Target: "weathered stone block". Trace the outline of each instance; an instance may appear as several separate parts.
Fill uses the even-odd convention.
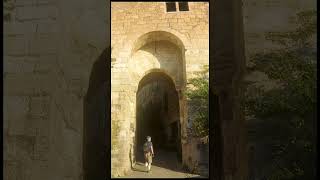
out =
[[[40,179],[49,179],[54,177],[48,177],[52,172],[53,171],[49,169],[50,165],[49,165],[48,161],[32,161],[32,164],[30,164],[30,172],[31,172],[30,176],[30,180],[35,179],[33,180]]]
[[[34,73],[40,73],[44,74],[49,73],[54,71],[58,71],[57,59],[56,55],[43,55],[41,56],[40,56],[38,61],[36,63],[34,67]]]
[[[36,6],[38,7],[32,6],[26,6],[22,7],[17,7],[17,11],[16,18],[19,20],[29,20],[46,19],[55,19],[57,16],[58,11],[56,6]]]
[[[6,57],[4,63],[4,72],[7,73],[14,73],[12,74],[21,73],[33,73],[35,65],[35,63],[34,62],[26,61],[22,60],[22,58],[14,58]]]
[[[30,45],[29,43],[28,53],[34,55],[50,54],[54,54],[57,53],[58,47],[58,40],[56,35],[52,35],[52,34],[50,35],[46,35],[40,36],[40,35],[30,39],[29,41]]]
[[[37,33],[41,34],[54,33],[58,33],[59,31],[59,24],[55,21],[45,21],[37,23]]]
[[[30,22],[5,22],[4,25],[4,36],[11,35],[28,35],[36,32],[36,27],[37,27],[36,23]]]
[[[14,139],[16,151],[16,160],[22,160],[29,161],[32,157],[34,149],[35,139],[35,137],[33,136],[20,135],[18,136],[14,136]]]
[[[4,106],[7,106],[8,113],[8,117],[9,123],[8,121],[9,130],[9,134],[12,135],[23,135],[24,133],[24,129],[26,122],[27,115],[29,110],[29,101],[28,97],[24,96],[10,96],[6,98],[6,102],[4,102]]]
[[[50,97],[46,96],[41,96],[43,97],[31,97],[30,104],[30,109],[29,113],[33,115],[34,116],[47,117],[49,112],[49,109]]]
[[[7,75],[5,79],[4,80],[4,94],[7,95],[45,95],[53,91],[56,86],[56,77],[53,77],[49,75],[35,75],[33,74],[28,76],[22,75]]]
[[[21,166],[21,162],[15,161],[4,161],[4,170],[3,168],[4,174],[4,179],[9,180],[15,180],[22,179],[22,177],[21,170],[22,170]]]
[[[4,159],[5,161],[9,160],[8,161],[16,159],[16,152],[15,143],[14,139],[10,136],[6,135],[4,135],[4,139],[3,152]]]
[[[9,107],[4,105],[3,108],[3,127],[4,131],[3,134],[6,134],[8,130],[9,125],[8,127],[9,120],[8,113],[9,113],[8,108]],[[4,96],[4,100],[6,97],[7,96]],[[3,101],[6,102],[6,100]]]
[[[26,1],[22,0],[15,0],[14,2],[17,7],[22,6],[35,5],[37,1],[38,0],[30,0]]]
[[[41,136],[37,136],[35,140],[33,156],[32,159],[35,160],[39,160],[43,161],[48,160],[49,156],[49,138],[47,136],[43,136],[39,135]]]
[[[48,121],[47,117],[41,117],[34,115],[30,113],[27,116],[26,124],[24,128],[24,131],[25,135],[31,136],[35,136],[39,134],[40,134],[44,135],[49,133]]]
[[[55,0],[35,0],[37,3],[37,5],[44,5],[51,4],[55,4],[58,2]]]
[[[70,124],[70,126],[74,128],[74,130],[78,131],[79,133],[81,130],[82,124],[78,122],[82,122],[83,120],[83,113],[82,115],[83,104],[82,99],[79,99],[76,95],[72,94],[70,95],[69,95],[67,104],[68,110],[67,109],[68,114],[67,114],[69,118],[68,120]],[[98,111],[97,108],[96,111]]]
[[[23,36],[17,36],[11,37],[5,36],[4,39],[4,55],[25,55],[27,50],[27,41],[25,37]]]

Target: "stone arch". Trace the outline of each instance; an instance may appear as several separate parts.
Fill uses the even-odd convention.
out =
[[[147,38],[146,37],[158,34],[159,35],[164,35],[158,37],[158,41],[160,39],[164,39],[168,40],[168,39],[164,37],[169,37],[169,39],[172,39],[172,43],[176,44],[181,49],[181,53],[185,54],[185,51],[191,47],[191,42],[186,35],[183,34],[173,29],[164,27],[165,28],[149,27],[151,28],[130,34],[127,35],[122,41],[121,45],[118,45],[113,49],[112,54],[113,56],[118,57],[125,61],[131,58],[132,55],[137,48],[135,47],[139,47],[139,42],[143,42],[143,39]]]
[[[135,150],[136,157],[139,157],[140,148],[142,147],[143,138],[148,134],[154,137],[154,144],[157,150],[165,148],[173,148],[177,153],[177,158],[181,161],[182,152],[181,145],[181,129],[180,108],[179,93],[176,88],[174,80],[166,71],[159,69],[152,69],[146,72],[145,72],[143,77],[139,80],[138,89],[136,92],[136,118],[135,145]],[[169,105],[170,109],[167,113],[155,115],[152,109],[158,105],[156,104],[169,97],[169,102],[164,103]],[[141,100],[140,98],[144,97],[145,90],[151,87],[155,83],[159,83],[157,90],[160,92],[152,93],[150,94],[157,94],[160,98],[156,99],[148,100],[147,101],[145,97]],[[151,127],[147,125],[151,122],[151,124],[157,124],[155,129],[151,130],[151,132],[148,131],[149,128],[141,128],[144,127]],[[144,118],[149,115],[142,113],[142,111],[152,115],[152,119]],[[162,143],[159,143],[159,138],[156,139],[157,136],[153,136],[160,133],[162,138],[160,138]],[[161,108],[156,108],[158,112],[163,112],[163,108],[162,103]],[[171,136],[175,140],[170,143]],[[144,111],[143,109],[148,109],[148,111]],[[151,100],[153,103],[149,104]],[[164,91],[160,90],[158,89],[163,89]],[[145,129],[142,132],[141,129]],[[167,96],[162,96],[165,94]],[[141,155],[140,158],[141,161]]]
[[[131,44],[130,51],[130,55],[134,54],[133,53],[144,45],[150,42],[154,41],[167,40],[174,44],[178,46],[183,53],[186,49],[186,48],[190,46],[190,42],[185,36],[180,33],[176,31],[171,29],[168,29],[162,30],[159,29],[154,31],[149,31],[143,32],[139,34],[134,38],[136,40]]]
[[[128,57],[129,56],[128,60],[129,60],[128,64],[132,64],[133,63],[129,61],[132,61],[135,54],[138,51],[146,45],[147,45],[154,42],[167,42],[175,46],[178,50],[180,56],[179,61],[181,61],[181,64],[179,64],[179,67],[182,68],[180,72],[181,72],[181,80],[180,78],[181,83],[176,83],[178,89],[184,89],[186,84],[186,64],[185,55],[186,47],[190,45],[190,43],[182,34],[178,33],[173,30],[164,31],[160,30],[155,30],[157,31],[149,31],[141,33],[137,35],[134,42],[127,44],[131,44],[130,48]],[[150,69],[146,69],[146,71],[148,70]],[[174,32],[175,34],[171,33]]]
[[[83,162],[83,180],[98,179],[104,179],[108,177],[106,169],[110,169],[109,164],[104,163],[107,161],[109,154],[105,152],[108,151],[106,148],[110,142],[110,137],[108,137],[107,129],[109,128],[109,124],[106,120],[110,119],[110,113],[107,112],[110,106],[107,99],[110,99],[110,89],[107,87],[110,86],[110,73],[106,73],[109,68],[107,61],[110,56],[110,47],[104,48],[104,50],[96,60],[92,66],[90,75],[88,88],[83,101],[83,133],[82,146],[83,150],[82,154]]]
[[[163,74],[168,80],[168,81],[172,82],[172,83],[177,90],[176,83],[173,77],[171,77],[167,71],[163,69],[158,69],[154,68],[154,69],[147,70],[138,81],[139,83],[137,87],[136,92],[139,91],[139,87],[141,88],[143,86],[145,78],[149,76],[151,74],[156,73]]]
[[[128,141],[126,145],[121,145],[118,150],[118,155],[112,156],[112,166],[119,171],[113,173],[120,174],[125,172],[136,163],[136,157],[135,153],[137,149],[136,138],[137,127],[136,124],[137,115],[136,108],[138,103],[136,97],[139,86],[139,82],[147,75],[151,73],[164,73],[173,80],[176,95],[177,109],[178,113],[175,119],[176,126],[179,126],[177,130],[173,132],[178,132],[180,141],[178,147],[180,153],[178,159],[184,159],[185,152],[183,152],[182,143],[186,133],[186,126],[187,112],[185,100],[183,93],[186,82],[186,72],[185,53],[186,47],[190,44],[182,34],[173,34],[171,30],[169,31],[156,30],[128,35],[125,39],[123,45],[114,48],[122,51],[113,55],[120,59],[114,63],[113,70],[115,74],[112,78],[116,85],[113,85],[112,96],[112,110],[115,115],[112,119],[113,127],[119,127],[118,130],[114,130],[114,138],[113,146],[120,146],[116,144],[122,140]],[[179,83],[173,78],[178,76]],[[157,48],[157,51],[153,50],[153,46]],[[177,72],[181,74],[176,76]],[[124,159],[127,155],[130,157]],[[166,53],[168,49],[170,53]],[[126,81],[122,80],[126,77]]]
[[[172,33],[172,30],[166,31],[157,30],[155,31],[149,31],[139,34],[133,43],[126,43],[131,44],[130,51],[128,58],[128,64],[131,68],[131,74],[133,78],[132,85],[134,88],[134,93],[138,93],[139,88],[143,82],[145,77],[151,74],[159,73],[165,76],[172,84],[175,89],[177,95],[178,113],[178,121],[179,146],[177,150],[178,154],[178,160],[186,159],[183,157],[184,153],[182,147],[182,141],[181,137],[185,137],[186,129],[187,110],[186,107],[185,98],[183,95],[186,84],[186,73],[185,52],[190,43],[185,37],[180,34],[177,35]],[[178,60],[179,64],[175,67],[179,67],[179,70],[175,71],[169,70],[164,66],[154,67],[156,66],[151,67],[140,68],[145,65],[142,63],[137,64],[142,71],[137,70],[136,66],[131,66],[132,64],[136,63],[136,59],[135,55],[141,51],[150,44],[155,43],[159,43],[161,42],[167,42],[173,45],[172,48],[176,47],[176,52],[180,55]],[[178,81],[174,73],[181,73],[181,76],[179,76]],[[133,122],[136,122],[137,115],[135,110],[134,118]],[[133,154],[131,162],[135,162],[136,158]],[[137,99],[135,99],[134,103],[137,107]],[[157,48],[161,49],[160,43]],[[136,133],[136,124],[134,130]],[[149,54],[154,55],[151,51]],[[134,151],[136,151],[136,147],[134,147]],[[159,61],[162,60],[155,58]]]

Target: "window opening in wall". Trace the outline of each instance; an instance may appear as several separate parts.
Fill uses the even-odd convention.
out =
[[[188,2],[180,2],[178,3],[179,5],[179,11],[189,11]]]
[[[176,3],[174,2],[167,2],[166,4],[166,8],[167,12],[176,12]]]

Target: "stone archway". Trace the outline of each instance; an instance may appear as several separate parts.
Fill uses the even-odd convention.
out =
[[[184,89],[186,82],[186,72],[185,53],[186,49],[183,41],[176,35],[166,31],[152,31],[144,34],[140,36],[133,42],[131,47],[127,47],[132,51],[128,54],[129,58],[128,61],[129,69],[132,73],[136,86],[140,79],[149,71],[153,69],[160,69],[166,71],[173,79],[178,89]]]
[[[178,37],[171,33],[163,31],[153,31],[145,34],[141,36],[137,39],[132,47],[128,64],[129,68],[127,69],[131,70],[131,75],[137,94],[142,81],[146,77],[151,73],[162,73],[169,77],[173,83],[175,88],[178,103],[179,107],[179,125],[178,134],[183,137],[185,132],[186,122],[186,115],[185,100],[182,94],[183,94],[186,82],[185,65],[185,48],[183,43]],[[182,151],[179,155],[179,159],[182,159],[183,153]],[[134,154],[131,162],[135,162]]]
[[[83,180],[98,179],[106,179],[108,175],[106,170],[104,170],[109,168],[109,166],[106,162],[108,158],[108,152],[107,148],[110,143],[110,138],[107,133],[109,124],[106,120],[110,118],[110,113],[107,113],[109,105],[108,100],[110,93],[110,89],[108,88],[110,81],[108,82],[110,77],[108,73],[106,73],[106,69],[109,68],[106,62],[109,55],[110,57],[110,47],[105,49],[95,62],[92,67],[91,73],[90,75],[89,86],[83,102],[83,114],[84,118],[83,125],[83,150],[82,154],[83,160]]]
[[[161,164],[161,161],[166,161],[163,159],[166,155],[165,153],[175,154],[174,158],[181,161],[181,141],[180,137],[181,132],[180,130],[181,126],[179,108],[179,98],[176,86],[171,77],[161,70],[153,70],[147,74],[140,80],[136,97],[137,101],[136,106],[136,119],[135,152],[138,161],[143,162],[142,146],[147,135],[151,136],[154,145],[155,151],[159,155],[155,157],[154,163],[159,166],[163,166],[170,169],[170,166],[166,166],[166,164]]]
[[[139,89],[139,84],[142,79],[150,73],[154,73],[158,71],[164,73],[171,78],[174,84],[175,91],[177,92],[178,110],[179,116],[178,118],[181,125],[178,130],[181,135],[182,140],[186,131],[184,127],[186,127],[186,111],[183,94],[186,82],[185,47],[183,42],[175,35],[169,32],[161,31],[152,31],[140,36],[131,45],[130,52],[124,51],[119,55],[116,54],[117,60],[113,66],[111,78],[112,80],[111,94],[112,106],[111,110],[112,130],[112,174],[120,176],[130,169],[135,163],[135,155],[136,147],[135,143],[136,137],[136,110],[137,102],[136,95]],[[125,144],[119,144],[124,141],[127,143]],[[183,151],[181,154],[183,160]],[[114,48],[119,49],[119,47]]]

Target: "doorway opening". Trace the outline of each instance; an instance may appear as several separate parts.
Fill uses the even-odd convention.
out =
[[[172,79],[165,72],[151,72],[142,78],[142,79],[139,83],[138,90],[136,96],[137,101],[136,112],[136,132],[135,141],[136,149],[135,147],[136,161],[144,163],[143,152],[143,145],[147,136],[151,136],[154,149],[156,155],[154,159],[153,164],[162,166],[166,164],[160,164],[167,162],[166,158],[170,157],[176,159],[175,162],[181,163],[181,140],[180,136],[181,128],[180,123],[179,100],[178,93]]]
[[[90,75],[89,86],[83,102],[83,119],[84,117],[83,126],[83,155],[82,153],[83,161],[83,180],[100,179],[104,179],[108,178],[108,175],[106,169],[110,169],[109,164],[105,163],[110,155],[110,153],[106,153],[109,144],[111,139],[107,131],[110,126],[107,120],[110,119],[110,115],[107,111],[110,107],[110,88],[108,88],[110,85],[110,73],[106,73],[110,67],[107,62],[107,57],[110,57],[110,47],[105,49],[101,55],[98,58],[93,65],[92,70]]]

